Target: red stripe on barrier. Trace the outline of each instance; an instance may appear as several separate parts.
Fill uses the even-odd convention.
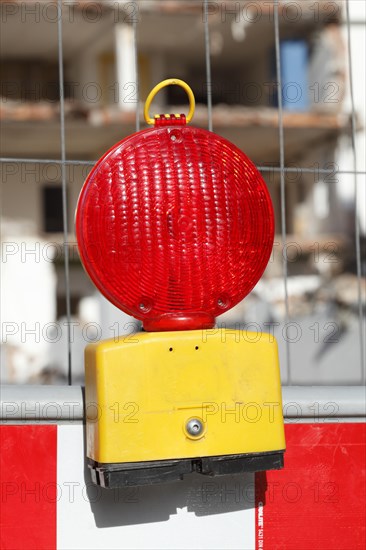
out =
[[[56,550],[56,516],[57,494],[57,425],[11,425],[7,426],[1,425],[0,430],[1,453],[0,458],[1,510],[0,515],[0,541],[2,550]]]
[[[329,423],[327,424],[286,424],[286,436],[287,450],[285,456],[285,466],[283,470],[256,474],[256,550],[362,550],[366,547],[365,524],[366,511],[365,476],[366,455],[365,451],[366,435],[366,423]]]

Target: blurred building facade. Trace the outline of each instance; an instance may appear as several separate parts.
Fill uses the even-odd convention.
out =
[[[344,2],[280,1],[281,71],[283,86],[285,165],[293,170],[286,174],[286,246],[282,240],[278,123],[273,2],[208,2],[207,13],[200,1],[151,0],[138,2],[112,1],[99,2],[69,1],[63,3],[63,40],[65,105],[66,155],[68,161],[94,161],[116,142],[135,132],[135,113],[155,83],[172,76],[186,80],[195,92],[197,103],[194,125],[208,127],[204,28],[205,18],[209,21],[212,71],[213,129],[240,147],[262,170],[274,203],[277,231],[273,256],[256,296],[266,307],[249,300],[223,321],[232,324],[261,317],[264,323],[272,319],[283,321],[282,257],[288,254],[290,313],[295,318],[314,313],[312,295],[324,305],[329,299],[352,309],[357,308],[354,243],[354,175],[337,173],[337,169],[352,171],[351,114],[348,75]],[[2,292],[8,294],[3,307],[3,379],[22,382],[20,364],[34,361],[34,381],[40,372],[66,372],[65,331],[57,332],[65,315],[65,297],[61,165],[51,161],[60,158],[60,114],[58,68],[57,1],[1,2],[2,37],[1,123],[2,157],[14,159],[38,159],[43,162],[2,162],[2,269],[5,276]],[[73,217],[79,191],[92,165],[75,163],[67,165],[68,203],[72,316],[75,323],[75,354],[81,379],[81,351],[86,341],[130,330],[132,320],[106,304],[85,275],[79,261],[73,229]],[[359,170],[365,170],[362,149],[365,145],[364,120],[365,74],[365,10],[362,2],[352,2],[351,27],[354,44],[353,67],[357,84],[355,91],[357,109]],[[21,308],[11,306],[18,301],[26,307],[27,292],[20,298],[14,270],[31,296],[37,295],[37,276],[30,287],[28,271],[32,262],[38,263],[39,307],[25,329],[40,323],[34,334],[22,334]],[[170,88],[158,95],[155,112],[184,111],[185,98],[180,89]],[[27,351],[20,360],[13,352],[39,336],[49,343],[49,354]],[[139,91],[136,86],[134,21],[137,27],[138,74]],[[47,312],[42,312],[42,298],[48,284]],[[359,209],[362,233],[366,232],[365,214]],[[359,178],[360,205],[366,183]],[[332,280],[332,293],[326,292]]]

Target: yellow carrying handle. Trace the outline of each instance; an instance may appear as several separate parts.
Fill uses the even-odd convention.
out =
[[[190,107],[189,112],[186,118],[187,124],[191,121],[193,117],[195,109],[195,98],[192,90],[188,84],[181,80],[175,78],[171,78],[163,81],[154,87],[147,97],[144,109],[144,117],[147,124],[155,124],[155,119],[150,117],[149,112],[151,104],[154,98],[159,91],[165,87],[172,85],[176,85],[182,87],[186,92],[188,96],[189,100]]]

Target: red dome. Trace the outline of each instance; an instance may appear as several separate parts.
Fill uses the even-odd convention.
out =
[[[190,126],[164,126],[141,131],[116,144],[95,166],[86,181],[80,195],[76,217],[76,232],[81,259],[88,274],[104,296],[120,309],[143,321],[146,330],[180,330],[213,326],[215,317],[233,307],[251,291],[261,276],[269,259],[274,239],[274,221],[271,201],[264,181],[252,162],[235,146],[216,134]]]

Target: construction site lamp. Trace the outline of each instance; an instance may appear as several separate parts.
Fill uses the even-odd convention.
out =
[[[170,79],[155,87],[145,104],[145,120],[155,126],[134,134],[116,144],[95,165],[81,190],[76,215],[76,233],[82,263],[95,285],[110,302],[143,323],[144,332],[87,346],[85,368],[86,373],[87,455],[94,482],[106,487],[148,484],[179,479],[193,471],[210,475],[281,468],[285,449],[277,346],[274,338],[266,334],[254,334],[215,328],[215,318],[233,307],[251,291],[261,277],[270,257],[274,236],[274,214],[266,184],[253,163],[233,144],[212,132],[187,125],[194,113],[194,96],[188,85],[177,79]],[[165,85],[181,85],[188,93],[191,108],[187,118],[182,114],[149,116],[149,108],[155,93]]]

